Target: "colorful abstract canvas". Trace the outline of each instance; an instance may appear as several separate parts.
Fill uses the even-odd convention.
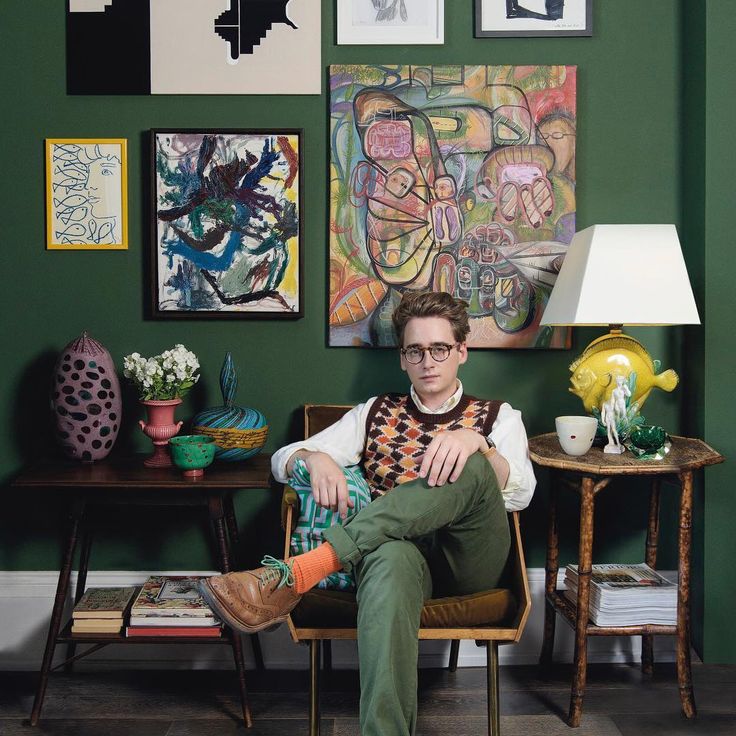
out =
[[[302,316],[301,184],[301,135],[299,131],[158,131],[151,132],[155,198],[153,210],[153,315],[157,317],[269,317],[294,318]]]
[[[69,94],[320,94],[322,79],[321,56],[320,12],[314,12],[315,0],[67,0],[67,85]]]
[[[330,68],[331,108],[331,175],[329,343],[336,346],[396,346],[390,315],[405,291],[443,290],[468,301],[471,320],[470,346],[489,348],[566,348],[570,329],[539,327],[540,319],[575,229],[576,68],[568,66],[390,66],[341,65]]]
[[[46,184],[47,250],[123,250],[128,248],[127,227],[127,139],[46,139]]]

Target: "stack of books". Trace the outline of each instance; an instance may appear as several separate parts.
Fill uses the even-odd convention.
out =
[[[139,636],[208,637],[218,637],[222,635],[222,625],[213,612],[205,603],[197,589],[197,583],[200,577],[168,576],[152,576],[145,582],[132,607],[129,624],[126,628],[126,636],[131,637]]]
[[[136,587],[119,587],[115,588],[88,588],[74,608],[72,615],[72,634],[116,634],[120,632],[123,626],[125,612],[136,591]]]
[[[675,625],[677,620],[677,585],[662,576],[646,564],[593,564],[590,593],[590,620],[598,626]],[[567,565],[565,581],[565,596],[576,604],[578,578],[577,565]]]

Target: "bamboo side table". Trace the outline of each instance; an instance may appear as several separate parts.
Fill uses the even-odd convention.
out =
[[[645,461],[634,458],[630,453],[609,456],[595,446],[582,457],[567,456],[561,449],[556,434],[550,433],[529,439],[530,457],[537,466],[550,468],[552,475],[548,528],[546,567],[545,626],[539,664],[551,665],[557,612],[575,630],[574,675],[567,723],[573,728],[580,725],[587,670],[587,636],[642,635],[642,671],[650,675],[653,668],[653,635],[676,635],[677,674],[682,710],[687,719],[696,715],[691,675],[690,648],[690,560],[692,533],[693,470],[722,462],[725,458],[701,440],[672,436],[672,449],[662,461]],[[681,487],[679,519],[677,625],[594,626],[589,619],[595,496],[619,476],[651,476],[651,486],[645,560],[652,568],[656,567],[661,482],[665,476],[679,481]],[[561,487],[570,487],[581,496],[577,605],[573,605],[556,587],[558,568],[558,535],[556,515],[557,497]]]

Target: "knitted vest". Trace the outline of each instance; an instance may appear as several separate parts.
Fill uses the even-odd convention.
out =
[[[502,402],[481,400],[464,394],[455,408],[443,414],[429,414],[420,412],[409,395],[387,394],[377,397],[366,418],[366,441],[363,457],[364,471],[373,496],[383,495],[397,485],[417,478],[420,465],[417,458],[423,454],[435,435],[441,431],[468,428],[475,430],[487,437],[490,433]]]

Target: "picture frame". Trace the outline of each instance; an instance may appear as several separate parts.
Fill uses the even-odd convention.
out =
[[[152,220],[151,265],[151,316],[155,319],[297,319],[303,317],[303,243],[302,168],[303,130],[277,127],[273,129],[159,129],[151,130]]]
[[[336,0],[337,30],[337,45],[389,45],[444,44],[444,0]]]
[[[126,250],[128,246],[127,153],[127,140],[114,138],[49,138],[45,140],[46,200],[46,250]]]
[[[496,37],[592,36],[592,0],[475,0],[475,38]]]

